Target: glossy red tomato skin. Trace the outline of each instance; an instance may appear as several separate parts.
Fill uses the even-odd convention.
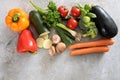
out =
[[[67,27],[73,30],[74,29],[78,26],[78,24],[77,20],[76,20],[72,18],[70,18],[67,22]]]
[[[71,8],[71,15],[76,18],[80,16],[81,14],[81,10],[78,8],[74,6],[74,7]]]
[[[69,11],[66,6],[62,5],[58,7],[58,12],[60,13],[61,17],[66,17],[67,16]]]

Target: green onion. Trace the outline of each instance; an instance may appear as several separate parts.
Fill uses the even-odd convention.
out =
[[[60,23],[59,24],[58,22],[57,27],[59,27],[67,31],[73,36],[75,37],[77,34],[77,32],[72,30],[68,28],[64,25]]]

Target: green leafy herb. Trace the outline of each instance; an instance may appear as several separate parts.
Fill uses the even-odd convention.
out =
[[[92,22],[87,23],[87,24],[81,21],[79,21],[80,29],[81,27],[82,33],[83,35],[81,36],[86,37],[90,36],[91,38],[95,38],[97,35],[98,31],[95,25],[95,23],[91,21]]]
[[[58,25],[56,24],[61,22],[61,19],[59,13],[56,11],[49,10],[47,14],[46,12],[46,15],[42,16],[43,20],[43,21],[47,26],[52,27]]]
[[[96,15],[95,14],[90,12],[90,11],[92,7],[90,4],[86,4],[83,6],[80,4],[78,4],[78,7],[81,11],[81,16],[79,21],[80,29],[82,30],[82,34],[84,34],[81,36],[86,37],[90,36],[91,38],[95,38],[96,37],[98,32],[96,27],[95,22],[92,21],[92,18],[96,18]]]
[[[96,18],[96,15],[93,13],[89,12],[88,14],[87,12],[87,16],[91,17],[92,18]]]
[[[88,13],[91,9],[92,8],[90,4],[85,4],[84,8]]]
[[[86,15],[87,13],[87,11],[83,9],[81,9],[81,15],[82,17]]]
[[[53,11],[56,11],[57,9],[56,4],[52,1],[50,1],[48,5],[48,8]]]
[[[81,4],[77,4],[78,8],[83,9],[83,6]]]

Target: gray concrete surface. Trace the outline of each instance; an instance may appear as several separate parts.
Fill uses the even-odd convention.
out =
[[[38,49],[38,54],[34,55],[26,54],[20,54],[16,52],[16,45],[17,41],[18,33],[13,32],[5,26],[5,17],[7,14],[8,10],[19,7],[28,12],[34,8],[30,5],[28,0],[0,0],[0,80],[120,80],[120,30],[119,31],[118,35],[114,38],[115,42],[114,46],[110,46],[110,51],[105,54],[92,54],[79,56],[73,57],[69,56],[69,50],[67,50],[63,53],[54,57],[50,57],[47,50]],[[62,4],[66,5],[69,8],[79,2],[79,3],[83,4],[88,3],[93,4],[97,4],[101,6],[109,13],[116,23],[119,29],[120,29],[120,5],[120,1],[118,0],[54,0],[58,6]],[[49,0],[33,0],[42,7],[46,7],[47,3],[48,5]]]

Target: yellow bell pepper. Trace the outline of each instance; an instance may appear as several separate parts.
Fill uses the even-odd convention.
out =
[[[25,13],[26,12],[21,9],[17,8],[14,9],[11,9],[8,13],[8,14],[5,19],[6,25],[12,30],[16,32],[19,32],[27,28],[28,28],[29,24],[29,20],[27,14]]]

